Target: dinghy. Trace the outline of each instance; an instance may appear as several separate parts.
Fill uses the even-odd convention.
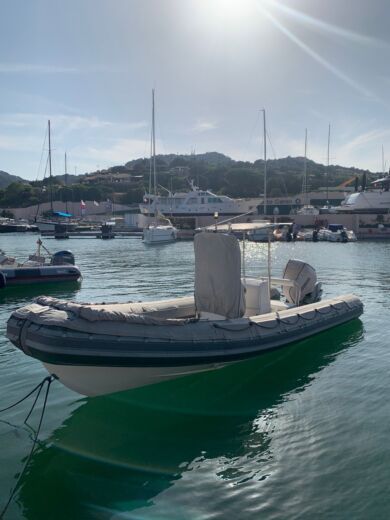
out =
[[[81,279],[81,273],[79,269],[75,264],[75,258],[72,252],[67,250],[59,251],[53,254],[47,250],[40,239],[37,242],[38,247],[35,253],[29,256],[27,261],[20,263],[14,258],[8,256],[0,249],[0,289],[15,286],[28,286],[31,284],[40,284],[64,282],[73,282]]]
[[[162,301],[111,304],[75,303],[48,297],[38,297],[34,303],[14,311],[8,321],[7,334],[12,343],[26,354],[41,361],[50,373],[55,374],[64,385],[81,394],[91,396],[112,393],[152,384],[198,372],[220,369],[229,364],[245,360],[310,336],[359,317],[363,310],[362,302],[354,295],[345,295],[320,302],[321,288],[314,269],[304,261],[292,260],[288,262],[282,278],[272,278],[269,270],[267,277],[258,279],[242,276],[240,247],[236,238],[228,234],[204,232],[195,236],[195,278],[194,295]],[[270,288],[281,285],[281,300],[274,300],[269,297],[275,293]]]

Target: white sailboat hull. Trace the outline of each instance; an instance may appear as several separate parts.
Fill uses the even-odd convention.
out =
[[[143,239],[145,243],[150,244],[169,242],[175,241],[177,236],[177,230],[172,226],[150,226],[143,230]]]

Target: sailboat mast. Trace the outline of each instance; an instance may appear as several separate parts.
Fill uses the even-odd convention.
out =
[[[156,166],[155,145],[155,92],[153,88],[152,93],[152,150],[153,170],[154,190],[154,194],[156,197],[157,191],[157,185]]]
[[[303,186],[304,204],[308,204],[307,195],[307,127],[305,130],[305,135],[304,154],[304,171],[303,182]]]
[[[330,132],[331,128],[329,123],[328,130],[328,134],[327,153],[327,162],[326,181],[326,193],[327,205],[329,205],[329,166],[330,142]]]
[[[382,171],[384,177],[385,174],[385,167],[384,152],[384,147],[382,144]]]
[[[264,215],[268,214],[267,213],[267,157],[266,136],[266,116],[265,109],[262,109],[263,115],[263,127],[264,149]]]
[[[65,152],[64,162],[65,176],[65,187],[67,188],[68,183],[67,164],[67,153]],[[68,212],[68,204],[67,189],[65,192],[65,202],[66,212]]]
[[[52,170],[51,149],[51,133],[50,120],[48,120],[48,132],[49,158],[49,168],[50,188],[50,205],[51,211],[53,214],[53,197],[52,176]]]

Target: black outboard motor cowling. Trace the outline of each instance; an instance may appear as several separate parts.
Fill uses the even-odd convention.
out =
[[[59,251],[53,254],[51,261],[51,265],[62,265],[66,264],[75,265],[75,258],[72,252],[68,250],[62,250],[64,251]]]

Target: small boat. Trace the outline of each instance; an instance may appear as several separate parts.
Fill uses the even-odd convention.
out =
[[[280,348],[356,318],[363,312],[362,302],[354,295],[345,295],[320,302],[321,286],[317,281],[315,270],[307,263],[291,259],[287,264],[282,278],[272,278],[268,261],[268,277],[256,279],[242,276],[240,244],[233,235],[209,232],[196,234],[194,241],[195,257],[195,274],[194,295],[162,301],[130,303],[76,303],[49,297],[38,297],[33,304],[14,310],[7,323],[7,338],[27,355],[40,360],[49,372],[56,375],[64,385],[81,394],[90,396],[108,394],[157,383],[191,374],[223,368],[227,365],[254,357],[276,348]],[[271,286],[281,285],[283,300],[270,299]]]
[[[169,219],[167,219],[169,223],[160,225],[156,223],[157,224],[150,225],[146,228],[143,229],[143,239],[145,243],[150,244],[163,243],[175,241],[177,238],[177,230],[169,221]]]
[[[115,226],[111,223],[107,223],[107,222],[101,225],[101,230],[100,234],[97,235],[97,238],[100,238],[106,240],[115,238],[114,227]]]
[[[325,241],[342,243],[353,242],[357,241],[357,237],[353,231],[346,228],[340,224],[328,224],[330,225],[320,227],[316,227],[313,229],[303,229],[298,232],[297,239],[303,241],[311,241],[316,242],[321,241]]]
[[[18,220],[6,218],[0,218],[0,233],[30,232],[34,232],[38,231],[38,227],[29,224],[21,219]]]
[[[302,192],[304,204],[301,208],[296,211],[296,214],[301,215],[319,215],[319,210],[315,207],[309,203],[307,190],[308,188],[307,162],[307,129],[305,129],[305,137],[304,152],[303,171]]]
[[[305,204],[301,209],[297,210],[297,214],[300,215],[307,215],[316,216],[320,213],[318,209],[312,205],[308,204]]]
[[[64,250],[51,254],[43,245],[41,240],[37,240],[38,247],[36,252],[29,256],[28,260],[22,263],[18,262],[15,258],[8,256],[0,249],[0,289],[12,286],[28,285],[32,284],[45,283],[77,281],[81,278],[81,273],[79,269],[75,264],[75,258],[71,251]]]
[[[345,243],[350,242],[357,241],[355,233],[351,230],[346,229],[342,224],[330,224],[326,227],[318,229],[318,240],[323,241],[336,242],[340,242]]]

